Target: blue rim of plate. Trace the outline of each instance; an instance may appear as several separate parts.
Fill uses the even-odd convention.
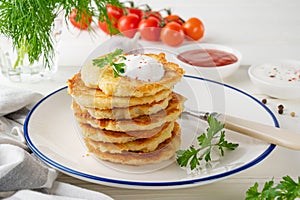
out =
[[[134,186],[166,186],[170,186],[191,185],[203,182],[217,180],[237,173],[245,170],[257,164],[263,160],[275,149],[276,145],[270,144],[268,148],[261,154],[256,158],[250,162],[235,169],[218,174],[206,177],[187,180],[181,181],[151,182],[143,182],[113,179],[96,176],[74,170],[70,168],[64,166],[52,160],[39,151],[39,150],[32,142],[29,135],[28,130],[28,124],[33,113],[41,103],[53,95],[67,88],[67,85],[51,93],[39,101],[30,111],[27,116],[25,120],[24,127],[24,135],[27,143],[30,149],[41,159],[46,163],[51,166],[61,171],[66,173],[95,181],[104,182],[110,184],[116,184]],[[200,77],[186,75],[183,77],[189,78],[196,79],[220,85],[229,88],[238,92],[248,97],[253,100],[264,108],[267,113],[271,116],[275,127],[279,127],[278,121],[275,116],[270,109],[257,99],[249,94],[241,90],[226,84],[221,83],[216,81]]]

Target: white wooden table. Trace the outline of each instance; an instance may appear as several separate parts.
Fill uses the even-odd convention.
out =
[[[135,0],[136,4],[148,3],[153,9],[172,8],[174,14],[179,14],[185,19],[195,16],[203,20],[206,28],[205,37],[200,42],[214,43],[227,45],[237,49],[243,54],[242,66],[235,74],[228,78],[224,82],[247,92],[260,99],[265,97],[251,84],[247,72],[249,65],[282,58],[295,59],[300,59],[300,0],[268,0],[264,1],[254,0],[184,0],[171,0],[157,1]],[[58,180],[105,193],[116,199],[240,199],[244,199],[246,190],[256,182],[263,183],[273,178],[277,183],[284,175],[289,175],[295,179],[300,175],[300,152],[276,147],[269,157],[257,165],[243,172],[221,181],[207,185],[184,189],[168,190],[143,190],[123,189],[99,185],[83,181],[61,174]],[[72,28],[64,31],[61,46],[61,56],[59,62],[59,70],[53,79],[45,81],[39,84],[17,83],[12,83],[0,76],[0,83],[22,88],[28,88],[46,94],[65,85],[67,78],[80,69],[80,65],[91,51],[109,37],[104,34],[95,26],[96,32],[91,34],[84,32],[80,33]],[[281,127],[294,130],[300,130],[300,101],[295,101],[271,99],[268,106],[274,113],[279,121]],[[291,117],[287,111],[284,115],[276,114],[276,106],[282,102],[288,110],[296,113],[296,117]]]

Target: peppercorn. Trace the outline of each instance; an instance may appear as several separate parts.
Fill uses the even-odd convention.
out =
[[[291,112],[290,115],[291,117],[295,117],[295,112]]]
[[[267,103],[267,99],[262,99],[262,103],[265,104]]]
[[[278,112],[279,114],[283,114],[283,109],[279,109]]]
[[[284,108],[284,107],[281,103],[279,106],[278,104],[278,109],[281,110],[285,109]]]

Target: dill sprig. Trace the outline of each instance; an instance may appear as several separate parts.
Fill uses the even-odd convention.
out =
[[[116,63],[115,61],[120,58],[125,60],[126,59],[123,55],[122,57],[123,50],[121,49],[116,49],[115,51],[103,57],[95,59],[93,59],[93,64],[101,68],[106,66],[109,65],[113,68],[114,73],[114,77],[116,77],[120,76],[120,74],[125,72],[125,63],[119,63],[121,62]]]
[[[107,16],[106,3],[118,6],[122,6],[118,0],[40,0],[0,0],[0,33],[11,39],[14,47],[17,51],[18,55],[15,66],[21,64],[26,53],[31,64],[42,56],[46,67],[51,67],[52,59],[54,56],[54,42],[51,36],[52,28],[54,20],[60,11],[65,10],[65,20],[67,21],[69,13],[75,8],[77,9],[78,17],[81,18],[82,14],[85,13],[95,16]],[[108,23],[111,27],[111,23],[108,17],[106,17]]]

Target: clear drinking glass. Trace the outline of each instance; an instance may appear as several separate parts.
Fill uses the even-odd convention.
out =
[[[41,55],[40,59],[31,64],[30,63],[26,54],[23,61],[21,65],[15,66],[15,64],[17,57],[16,49],[14,49],[11,40],[7,38],[2,37],[0,43],[0,66],[2,75],[7,78],[11,81],[16,82],[38,82],[42,80],[51,78],[57,71],[58,69],[59,47],[62,30],[63,25],[64,17],[63,13],[59,13],[57,17],[55,18],[52,29],[52,35],[54,51],[54,57],[52,58],[52,62],[50,67],[44,66],[43,55]]]

